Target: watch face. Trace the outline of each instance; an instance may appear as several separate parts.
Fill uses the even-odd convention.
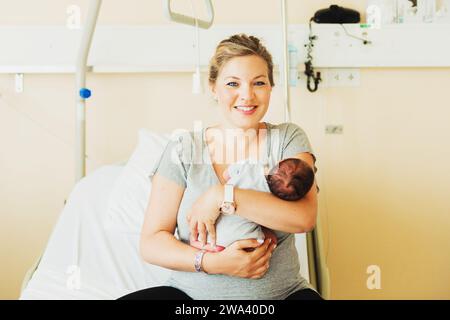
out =
[[[222,213],[226,215],[230,215],[234,214],[235,210],[235,208],[234,204],[229,202],[226,202],[222,204],[221,209]]]

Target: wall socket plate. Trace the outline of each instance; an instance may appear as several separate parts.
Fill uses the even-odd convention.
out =
[[[343,125],[326,125],[325,129],[325,133],[328,134],[343,134]]]
[[[323,80],[324,87],[356,87],[360,86],[360,68],[329,68],[324,70],[324,82]]]

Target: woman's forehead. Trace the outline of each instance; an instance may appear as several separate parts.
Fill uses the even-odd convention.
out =
[[[254,79],[262,76],[267,77],[268,73],[268,67],[266,61],[262,58],[258,56],[254,55],[249,56],[235,57],[226,62],[220,72],[219,76],[225,79],[229,77],[237,79]]]

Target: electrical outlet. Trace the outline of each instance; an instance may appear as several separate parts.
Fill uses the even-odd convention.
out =
[[[342,134],[343,132],[343,126],[341,125],[327,125],[325,128],[325,133],[328,134]]]

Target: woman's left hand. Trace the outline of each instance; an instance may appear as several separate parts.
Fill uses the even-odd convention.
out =
[[[187,220],[190,228],[191,240],[196,241],[197,239],[204,245],[206,245],[208,234],[211,238],[211,245],[215,247],[216,241],[215,223],[220,214],[219,208],[223,198],[223,185],[216,185],[211,187],[196,200],[187,215]]]

